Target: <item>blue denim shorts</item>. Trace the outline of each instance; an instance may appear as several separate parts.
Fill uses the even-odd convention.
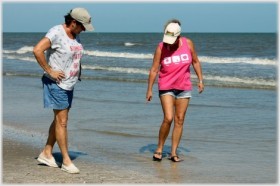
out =
[[[42,77],[43,89],[44,107],[45,108],[51,108],[57,110],[63,110],[71,107],[73,96],[73,90],[69,91],[70,90],[65,90],[61,88],[57,85],[55,81],[52,80],[45,76]]]
[[[187,90],[179,90],[174,89],[170,90],[159,90],[159,97],[165,95],[170,95],[174,97],[176,99],[185,98],[189,98],[193,97],[191,95],[191,91]]]

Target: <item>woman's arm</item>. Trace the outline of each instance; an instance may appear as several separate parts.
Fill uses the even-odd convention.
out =
[[[194,44],[189,38],[187,41],[191,51],[192,55],[192,64],[199,81],[198,84],[199,93],[203,93],[202,92],[204,89],[203,78],[201,65],[196,52]]]
[[[49,48],[51,47],[51,43],[49,39],[45,37],[44,38],[40,40],[34,48],[33,51],[33,53],[37,61],[44,71],[47,73],[58,82],[65,77],[64,73],[62,71],[58,71],[52,70],[52,69],[48,64],[46,60],[44,52]]]
[[[152,100],[152,96],[153,92],[152,93],[153,85],[154,83],[159,70],[161,54],[161,50],[159,46],[156,49],[155,53],[154,54],[153,63],[151,68],[150,69],[148,81],[148,85],[147,89],[146,98],[147,102]]]

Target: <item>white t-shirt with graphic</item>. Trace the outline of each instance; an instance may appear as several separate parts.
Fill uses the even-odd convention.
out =
[[[60,82],[56,84],[63,89],[68,90],[73,90],[75,84],[77,83],[80,71],[80,67],[81,59],[83,52],[83,47],[80,42],[79,35],[74,39],[69,38],[64,29],[62,25],[58,25],[51,28],[47,33],[45,37],[49,38],[51,43],[51,47],[47,50],[46,54],[46,58],[48,63],[52,69],[57,70],[62,70],[65,74],[65,78]],[[49,77],[51,76],[45,74]]]

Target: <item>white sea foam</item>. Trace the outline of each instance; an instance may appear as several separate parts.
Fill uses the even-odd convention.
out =
[[[13,59],[20,60],[28,62],[37,62],[35,58],[36,57],[25,57],[13,55],[4,55],[2,56],[8,59]]]
[[[125,46],[129,46],[142,45],[138,43],[137,43],[125,42],[124,44]]]
[[[222,76],[204,75],[204,79],[210,81],[215,81],[232,83],[245,84],[250,85],[248,84],[258,85],[271,86],[275,87],[277,83],[276,82],[275,80],[268,80],[256,78],[256,79],[249,78],[245,78],[226,76]],[[83,69],[92,70],[99,70],[115,72],[120,73],[127,73],[147,75],[149,74],[149,69],[134,68],[116,67],[94,66],[96,65],[82,65]],[[20,60],[28,62],[36,62],[36,59],[33,57],[25,57],[14,54],[17,53],[21,53],[18,51],[24,52],[29,51],[32,49],[29,47],[22,47],[22,48],[16,51],[3,51],[4,53],[3,57],[9,59],[13,59]],[[237,63],[237,61],[241,61],[239,57],[239,59],[227,58],[222,58],[202,57],[202,60],[212,60],[212,63],[219,63],[216,61],[223,61],[223,63],[233,63],[233,62]],[[254,59],[252,61],[251,59],[251,64],[273,65],[273,60],[268,60]],[[121,53],[115,53],[115,55],[119,55]],[[106,54],[102,52],[98,54],[102,54]],[[192,78],[196,78],[193,74]],[[111,53],[109,52],[109,54],[113,54]],[[244,61],[246,60],[242,58]]]
[[[19,54],[24,54],[29,52],[33,52],[33,46],[24,46],[19,49],[17,50],[3,50],[3,53],[6,54],[16,53]]]
[[[99,66],[83,65],[82,67],[83,69],[92,70],[98,70],[111,71],[121,73],[127,73],[142,74],[147,75],[149,74],[149,70],[147,69],[132,68],[116,67],[109,67]]]
[[[277,83],[275,80],[268,80],[257,78],[250,78],[246,77],[246,78],[225,76],[220,76],[204,75],[204,80],[211,81],[217,81],[221,82],[234,83],[242,85],[242,84],[251,85],[255,85],[270,86],[275,87]],[[194,75],[193,78],[195,77]]]
[[[264,58],[257,58],[243,57],[239,58],[227,57],[220,57],[204,56],[199,57],[199,58],[202,63],[221,64],[240,63],[256,65],[275,65],[277,64],[277,60],[270,59]],[[108,57],[125,58],[144,59],[153,59],[153,54],[146,54],[132,53],[118,52],[114,52],[94,51],[85,51],[85,54],[92,56],[103,57]]]
[[[255,65],[277,65],[277,59],[260,58],[248,57],[223,57],[203,56],[199,56],[199,58],[202,63],[219,64],[242,64],[240,63]],[[84,54],[89,56],[104,57],[123,58],[144,59],[153,59],[153,54],[134,53],[120,52],[100,51],[84,50]],[[24,46],[17,50],[3,50],[3,54],[22,54],[29,53],[33,52],[33,47],[31,46]],[[125,43],[125,45],[129,46],[135,45],[135,43]],[[5,57],[9,58],[9,56],[5,55]],[[16,60],[15,56],[11,56],[15,58]]]
[[[240,63],[256,65],[276,65],[277,63],[276,58],[275,60],[264,58],[260,58],[242,57],[237,58],[227,57],[218,57],[204,56],[200,56],[199,58],[201,62],[209,63],[214,64],[227,64],[234,63],[232,64]]]
[[[242,85],[246,86],[250,85],[259,86],[268,86],[275,87],[277,83],[276,80],[268,80],[257,78],[240,77],[222,76],[204,75],[204,80],[208,81],[210,85],[211,83],[212,85],[213,81],[223,83],[228,83]],[[83,69],[92,70],[98,70],[109,71],[119,73],[129,73],[147,75],[147,77],[149,73],[149,69],[130,68],[118,67],[113,67],[97,66],[87,65],[83,65]],[[195,80],[197,78],[195,74],[192,74],[191,78]]]
[[[32,46],[25,46],[16,51],[16,53],[20,54],[29,53],[27,52],[32,52],[34,47]]]
[[[113,52],[99,51],[95,51],[87,50],[83,53],[90,56],[105,57],[110,57],[121,58],[125,58],[142,59],[152,59],[153,57],[153,55],[151,54],[146,54],[134,53],[118,52]]]

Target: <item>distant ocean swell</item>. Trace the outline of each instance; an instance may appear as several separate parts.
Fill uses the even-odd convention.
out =
[[[117,74],[134,74],[138,76],[130,76],[130,81],[125,77],[120,76],[113,80],[125,81],[146,82],[149,71],[150,65],[152,62],[153,54],[126,53],[122,52],[96,51],[86,50],[84,54],[87,60],[83,61],[83,70],[88,71],[110,72]],[[210,86],[232,87],[251,88],[271,89],[275,89],[277,84],[276,78],[272,77],[272,78],[258,76],[256,77],[235,76],[216,74],[210,74],[206,70],[204,75],[205,83]],[[260,66],[272,68],[276,68],[277,60],[275,59],[262,58],[242,57],[220,57],[204,56],[200,56],[200,62],[207,64],[240,64],[240,65],[244,64],[248,66]],[[145,60],[145,59],[149,62],[144,66],[135,68],[130,66],[122,66],[122,63],[120,63],[116,66],[110,66],[107,62],[96,64],[90,61],[86,61],[92,56],[93,57],[105,58],[103,57],[120,58],[129,58]],[[25,46],[15,50],[3,50],[3,58],[21,61],[26,62],[36,62],[35,58],[34,58],[32,53],[33,47],[31,46]],[[111,80],[111,77],[103,76],[94,77],[96,74],[96,72],[91,75],[89,73],[83,74],[85,79],[107,79]],[[28,73],[3,72],[4,75],[27,75]],[[192,77],[195,83],[195,77],[194,72]],[[34,76],[36,74],[30,74],[30,76]]]

